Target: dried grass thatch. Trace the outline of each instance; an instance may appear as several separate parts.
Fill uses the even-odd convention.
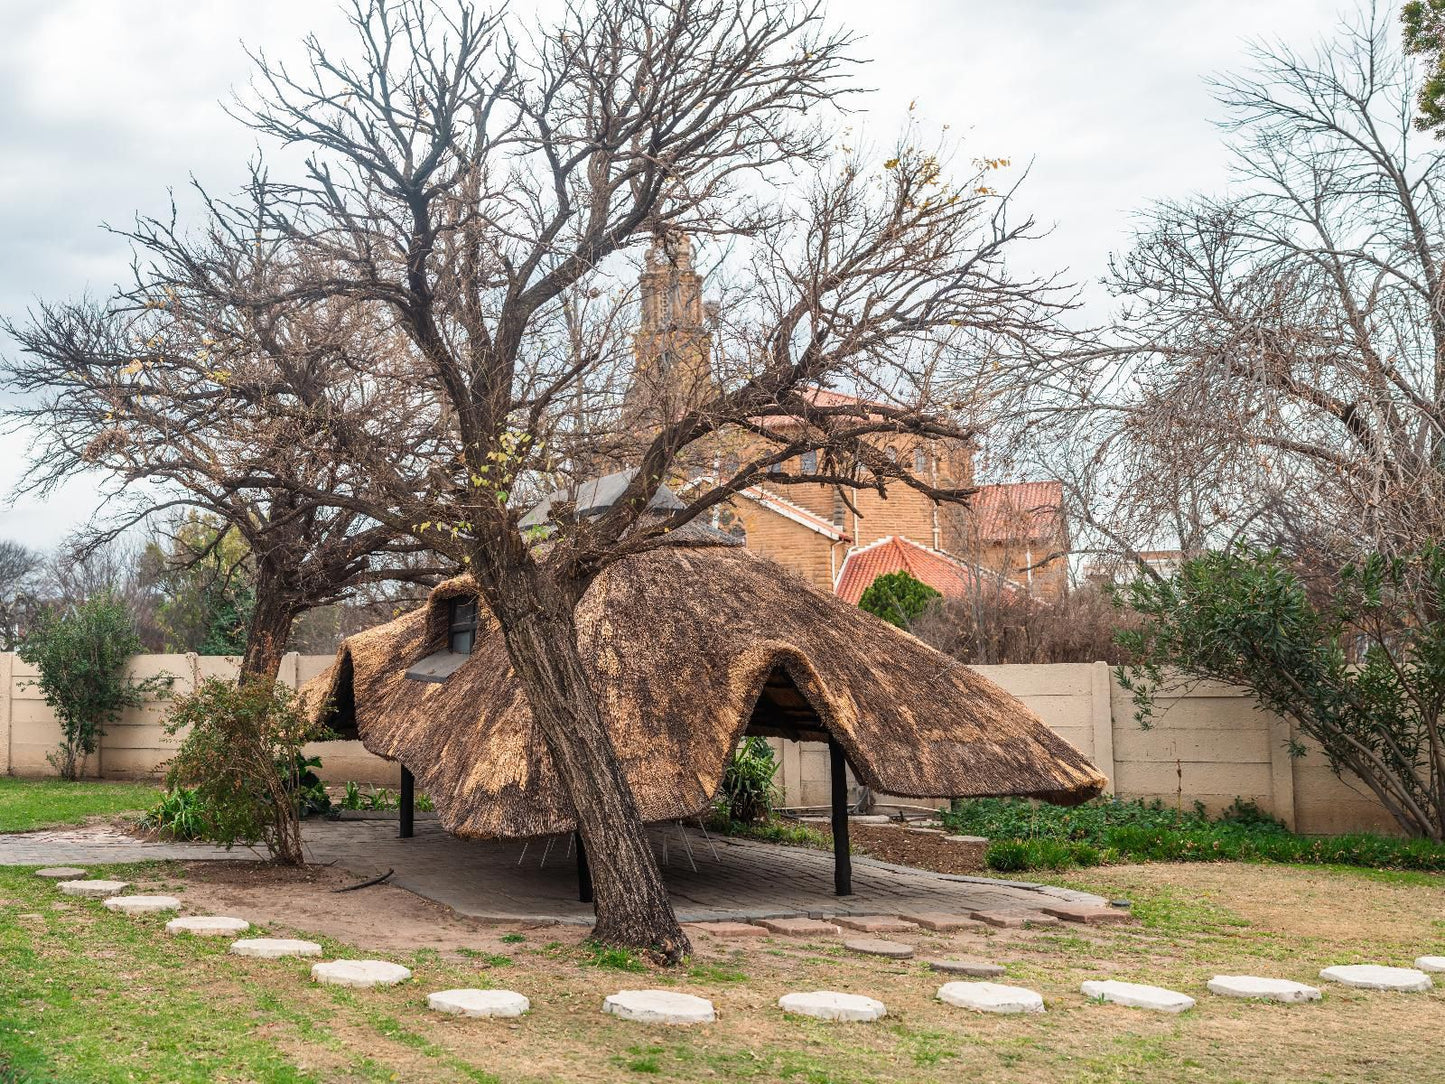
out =
[[[616,750],[646,821],[680,818],[702,811],[717,792],[729,756],[744,733],[838,739],[859,779],[879,792],[909,797],[1028,795],[1060,802],[1078,802],[1099,793],[1107,781],[1076,749],[1050,731],[1031,711],[987,680],[889,624],[809,587],[764,558],[740,549],[670,547],[626,559],[598,578],[578,608],[579,643]],[[448,600],[475,590],[464,578],[436,587],[426,607],[346,640],[335,663],[302,690],[310,703],[324,707],[337,729],[354,730],[370,751],[405,763],[437,806],[444,828],[467,838],[517,837],[572,830],[574,814],[485,605],[473,655],[443,683],[424,683],[403,676],[408,667],[444,646]]]

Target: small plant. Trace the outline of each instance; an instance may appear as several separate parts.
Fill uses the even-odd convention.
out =
[[[502,936],[500,939],[503,943],[513,944],[522,943],[526,941],[525,935],[518,933],[509,933]]]
[[[647,965],[629,950],[622,948],[603,945],[593,941],[587,941],[582,944],[583,958],[581,962],[587,965],[629,972],[644,972],[648,970]]]
[[[40,676],[34,680],[60,723],[62,738],[58,751],[48,758],[63,779],[79,779],[87,758],[96,751],[105,727],[118,721],[125,708],[141,705],[147,697],[166,692],[174,682],[172,675],[159,675],[136,682],[125,675],[128,659],[143,649],[125,605],[111,593],[103,593],[71,607],[42,610],[17,649],[21,659],[37,668]]]
[[[363,791],[356,781],[348,781],[345,786],[345,793],[340,803],[340,808],[355,811],[384,811],[397,808],[399,804],[397,796],[391,791],[385,788]],[[418,799],[416,808],[421,808],[421,803]]]
[[[760,737],[750,737],[744,739],[732,756],[725,770],[717,802],[729,821],[739,824],[749,824],[770,820],[778,795],[773,780],[779,767],[771,747],[765,739]]]
[[[287,781],[302,817],[324,814],[330,811],[332,803],[325,786],[316,771],[322,767],[321,757],[305,757],[299,752],[294,754],[289,765],[283,760],[277,767],[283,778]]]
[[[414,805],[417,812],[435,812],[435,807],[434,802],[425,794],[416,794],[414,800]]]
[[[326,729],[310,721],[294,693],[281,684],[258,678],[240,685],[214,678],[202,682],[193,693],[177,699],[166,730],[171,734],[189,730],[166,775],[168,789],[191,786],[200,800],[204,837],[225,845],[262,843],[274,859],[285,865],[303,864],[300,823],[307,790],[302,781],[310,767],[300,751],[306,743],[329,736]]]
[[[162,833],[178,840],[193,840],[203,837],[205,830],[201,800],[194,788],[180,787],[167,793],[158,804],[146,812],[140,820],[142,827]]]

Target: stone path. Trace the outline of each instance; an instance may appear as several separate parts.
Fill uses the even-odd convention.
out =
[[[940,874],[853,857],[853,897],[834,896],[832,857],[827,852],[712,836],[717,859],[699,832],[688,830],[696,871],[691,868],[675,825],[652,830],[659,855],[666,835],[669,858],[663,874],[680,921],[745,920],[787,916],[938,914],[965,916],[976,913],[1019,915],[1057,904],[1102,905],[1100,897],[1058,888],[984,878]],[[395,820],[309,821],[304,831],[308,860],[334,863],[364,878],[395,870],[390,882],[452,908],[464,915],[488,919],[590,923],[593,908],[576,900],[576,866],[563,839],[553,844],[545,866],[540,865],[546,842],[533,839],[524,856],[521,841],[463,841],[445,834],[436,821],[418,821],[413,839],[398,839]],[[143,842],[110,827],[0,835],[0,865],[82,865],[167,859],[247,859],[254,853],[238,848],[231,852],[210,845]]]

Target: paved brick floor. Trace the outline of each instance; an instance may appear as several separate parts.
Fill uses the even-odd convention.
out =
[[[710,844],[694,829],[686,831],[692,862],[676,825],[651,830],[660,857],[666,844],[665,878],[680,919],[690,921],[834,914],[895,914],[904,909],[962,913],[975,909],[1026,911],[1063,900],[1102,904],[1100,898],[1058,888],[989,879],[943,875],[854,857],[853,897],[835,897],[830,853],[713,836]],[[362,877],[394,870],[391,882],[477,918],[590,922],[591,907],[576,901],[576,862],[567,855],[567,839],[557,838],[542,864],[546,840],[520,841],[486,842],[463,841],[444,834],[435,820],[418,819],[414,838],[398,839],[394,819],[308,823],[305,835],[310,860],[337,864]],[[249,858],[253,854],[240,848],[232,852],[204,845],[146,843],[106,827],[0,836],[0,865],[79,865],[164,859]]]

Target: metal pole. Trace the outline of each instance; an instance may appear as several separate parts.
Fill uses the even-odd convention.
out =
[[[414,834],[414,777],[404,764],[401,769],[399,808],[399,838],[411,838]]]
[[[852,896],[847,789],[846,758],[842,745],[830,737],[829,742],[831,794],[831,812],[835,865],[835,895],[840,896]]]
[[[587,903],[594,902],[592,881],[585,849],[581,835],[578,831],[574,836],[576,846],[578,885],[578,897],[580,902]]]

